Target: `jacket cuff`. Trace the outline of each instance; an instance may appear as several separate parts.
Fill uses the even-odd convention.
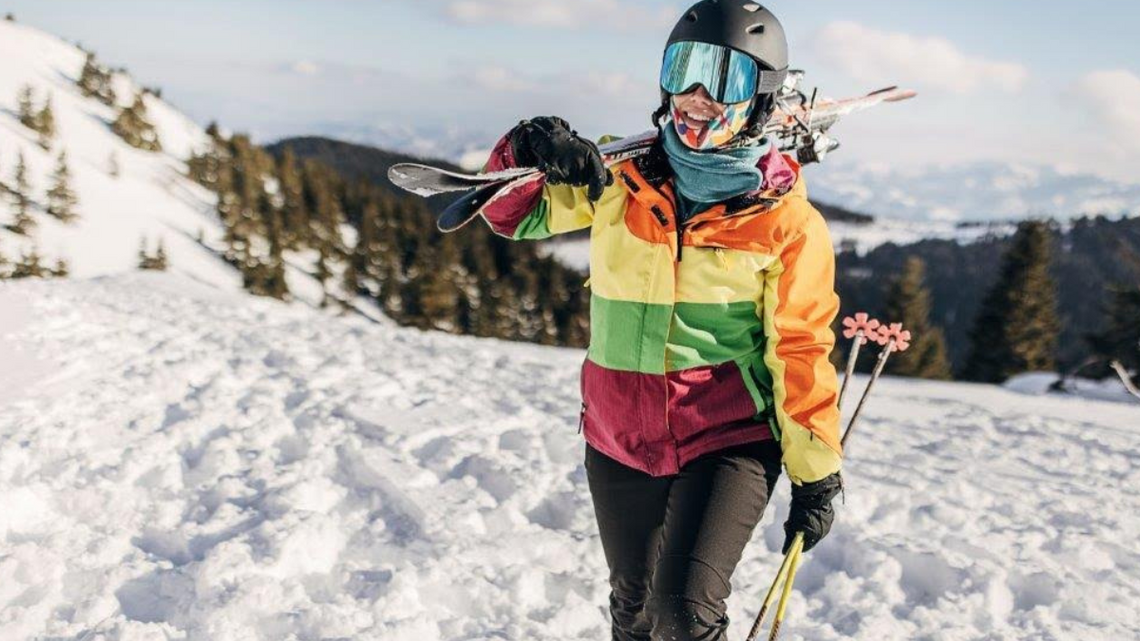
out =
[[[490,173],[518,167],[511,144],[510,137],[510,132],[507,133],[495,145],[488,160],[484,166],[483,173]]]

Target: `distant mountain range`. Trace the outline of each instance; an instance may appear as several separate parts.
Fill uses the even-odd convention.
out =
[[[1022,219],[1029,217],[1050,217],[1065,221],[1084,215],[1103,215],[1107,216],[1140,215],[1140,183],[1123,183],[1084,173],[1069,172],[1053,166],[985,162],[904,169],[890,169],[861,166],[848,162],[837,161],[813,169],[812,193],[816,198],[885,218],[948,224],[964,224]]]
[[[480,166],[501,133],[477,127],[438,127],[398,125],[368,125],[337,123],[314,126],[314,137],[350,142],[356,145],[382,149],[420,159],[440,159],[471,170]]]
[[[384,187],[396,196],[409,196],[394,186],[388,178],[388,170],[392,165],[407,162],[425,162],[444,168],[459,171],[461,167],[444,160],[430,159],[400,151],[392,151],[376,147],[317,136],[288,137],[265,147],[276,156],[289,147],[298,157],[315,159],[333,168],[344,177],[351,180],[364,180]],[[452,197],[442,195],[427,199],[429,206],[438,211],[452,201]]]

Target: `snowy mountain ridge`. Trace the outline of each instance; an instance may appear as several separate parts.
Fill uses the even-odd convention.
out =
[[[155,126],[162,152],[141,151],[127,144],[110,128],[118,109],[129,105],[141,89],[124,71],[112,75],[117,104],[115,109],[82,94],[77,83],[87,55],[83,50],[41,30],[10,21],[0,21],[0,112],[0,179],[10,185],[18,155],[27,163],[35,229],[25,236],[6,228],[15,215],[6,198],[0,206],[0,254],[12,261],[35,248],[50,264],[59,259],[67,261],[71,276],[85,278],[132,272],[138,268],[140,243],[145,242],[150,253],[162,241],[171,270],[225,291],[241,291],[242,279],[240,272],[221,258],[224,230],[216,210],[217,196],[188,177],[186,160],[209,145],[207,133],[177,109],[151,93],[143,94],[149,121]],[[76,221],[66,224],[47,214],[44,205],[50,176],[61,152],[66,152],[78,203]],[[50,98],[57,129],[48,149],[41,148],[36,133],[19,122],[17,97],[25,87],[31,87],[37,108]],[[323,298],[321,286],[312,276],[312,256],[292,251],[286,258],[287,275],[293,298],[316,306]],[[379,316],[370,309],[361,309],[362,313]]]
[[[211,287],[180,274],[143,273],[96,279],[0,282],[0,477],[0,638],[129,641],[284,639],[595,641],[608,635],[606,573],[582,465],[577,376],[583,352],[383,326]],[[886,378],[880,383],[846,455],[846,492],[830,537],[806,557],[783,630],[788,641],[955,639],[1131,639],[1140,636],[1140,554],[1134,539],[1140,523],[1140,446],[1135,437],[1140,405],[1015,392],[995,387]],[[783,480],[733,579],[729,613],[740,637],[777,569],[789,496]]]
[[[73,276],[88,277],[134,270],[140,243],[144,238],[152,248],[161,238],[173,267],[217,286],[239,286],[237,273],[196,242],[198,235],[209,238],[222,234],[214,209],[214,196],[185,177],[185,160],[207,140],[203,130],[165,102],[151,95],[145,95],[146,108],[164,149],[157,153],[140,151],[126,144],[109,128],[117,113],[96,99],[84,97],[76,84],[87,54],[76,47],[44,32],[5,20],[0,25],[0,99],[0,175],[9,182],[18,155],[22,154],[28,166],[33,202],[42,203],[52,169],[60,152],[66,151],[79,204],[77,221],[65,225],[33,207],[36,228],[29,238],[0,229],[0,251],[11,257],[36,245],[47,257],[67,259]],[[40,147],[33,132],[18,122],[16,99],[23,87],[31,87],[37,104],[51,97],[57,132],[48,150]],[[119,72],[113,78],[119,106],[128,106],[140,88]],[[10,219],[9,207],[4,204],[0,219]],[[118,178],[112,175],[111,162],[118,164]]]
[[[957,224],[1009,221],[1033,217],[1052,218],[1063,221],[1082,216],[1104,215],[1112,218],[1140,215],[1140,182],[1127,183],[1069,170],[1060,165],[994,162],[988,161],[894,169],[859,165],[836,158],[817,168],[810,184],[813,197],[888,219]]]

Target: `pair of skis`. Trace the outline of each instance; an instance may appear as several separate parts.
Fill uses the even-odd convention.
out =
[[[869,381],[841,438],[841,446],[845,447],[875,383],[880,377],[891,354],[908,350],[912,338],[911,333],[903,328],[901,323],[882,324],[865,313],[858,313],[843,320],[844,337],[853,340],[839,394],[838,404],[841,410],[848,384],[853,375],[855,366],[861,347],[869,342],[876,342],[882,347]],[[803,550],[803,532],[796,535],[764,600],[746,641],[756,641],[761,631],[764,618],[779,595],[775,618],[769,636],[769,641],[775,641],[785,617],[789,599],[802,558]]]
[[[820,161],[840,145],[826,133],[844,116],[884,103],[908,100],[916,95],[914,91],[890,87],[858,97],[840,100],[808,98],[796,88],[801,75],[793,75],[792,83],[776,98],[778,107],[764,129],[764,135],[775,140],[781,151],[795,153],[802,164]],[[418,163],[402,163],[390,167],[388,175],[393,184],[418,196],[427,197],[445,193],[465,193],[438,216],[437,227],[443,232],[453,232],[477,217],[484,208],[497,197],[503,197],[527,182],[540,179],[542,175],[538,168],[518,168],[486,173],[462,173]],[[651,130],[600,146],[599,150],[607,167],[649,152],[657,140],[658,130]]]

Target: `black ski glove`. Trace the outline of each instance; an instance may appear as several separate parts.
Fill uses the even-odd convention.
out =
[[[793,484],[790,515],[784,525],[786,536],[782,552],[787,553],[797,532],[804,532],[804,551],[810,550],[829,533],[834,517],[834,511],[831,505],[832,499],[842,491],[842,479],[838,472],[819,481],[799,486]]]
[[[545,173],[547,181],[552,184],[567,183],[574,186],[587,186],[589,200],[596,201],[600,198],[605,187],[613,183],[613,175],[605,166],[601,155],[595,143],[578,135],[565,120],[553,116],[535,118],[522,123],[510,132],[509,139],[516,162],[521,166],[536,166]]]

